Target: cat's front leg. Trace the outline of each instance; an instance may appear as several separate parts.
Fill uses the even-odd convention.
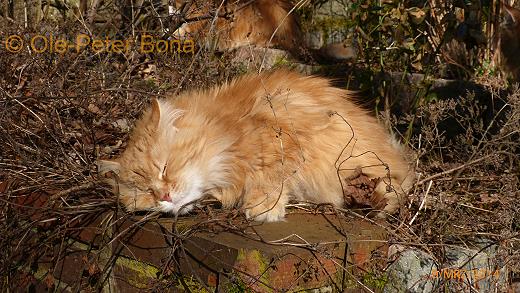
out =
[[[243,208],[245,209],[246,218],[251,218],[256,221],[265,222],[270,222],[283,221],[285,216],[285,206],[288,201],[287,189],[280,185],[278,188],[266,188],[263,186],[256,186],[250,189],[244,196]]]

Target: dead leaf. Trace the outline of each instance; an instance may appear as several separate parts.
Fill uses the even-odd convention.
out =
[[[424,21],[424,20],[426,16],[426,12],[421,9],[417,7],[410,7],[412,8],[408,8],[407,11],[413,23],[418,24],[419,24]]]
[[[480,196],[480,203],[487,206],[495,204],[499,202],[499,200],[498,196],[494,195],[490,195],[487,193],[481,193]]]
[[[90,103],[87,108],[91,113],[96,114],[100,114],[101,112],[101,111],[98,106],[92,103]]]
[[[99,271],[98,267],[94,264],[90,264],[90,265],[88,269],[89,275],[91,276],[96,275]]]
[[[44,281],[48,289],[50,289],[54,286],[55,280],[54,276],[49,272],[45,278],[45,280]]]
[[[373,195],[376,185],[380,179],[371,179],[366,175],[361,173],[360,170],[356,170],[354,174],[345,179],[344,193],[347,204],[355,204],[373,207],[379,206],[379,203],[374,202]]]

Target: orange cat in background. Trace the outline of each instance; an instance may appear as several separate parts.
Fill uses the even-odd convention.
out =
[[[279,47],[298,55],[301,44],[302,35],[296,15],[291,12],[294,7],[290,0],[221,1],[192,1],[188,14],[188,18],[195,19],[202,16],[201,20],[185,23],[173,34],[181,38],[190,35],[198,40],[204,39],[212,27],[217,37],[217,49],[221,51],[227,49],[232,49],[249,45],[264,47]],[[183,0],[175,0],[175,9],[180,10],[187,2]],[[218,13],[222,17],[207,18],[211,11],[219,7]]]
[[[173,33],[176,38],[191,38],[196,40],[200,43],[211,42],[219,52],[243,47],[278,48],[290,52],[293,57],[304,59],[311,57],[316,61],[326,61],[355,59],[357,53],[355,48],[343,42],[328,44],[319,49],[306,48],[304,41],[304,35],[300,28],[300,22],[295,10],[296,3],[290,0],[247,0],[225,1],[220,0],[206,1],[195,1],[175,0],[175,7],[171,8],[178,13],[183,10],[185,5],[189,5],[186,15],[186,22]],[[218,13],[218,17],[208,17]]]
[[[156,210],[181,214],[192,210],[194,202],[204,195],[212,195],[229,208],[240,203],[247,217],[262,221],[278,221],[284,219],[286,203],[291,199],[333,204],[339,207],[345,202],[340,178],[346,178],[360,169],[370,178],[381,178],[375,189],[374,200],[386,202],[385,212],[393,212],[398,208],[413,180],[401,148],[375,119],[349,100],[350,92],[330,86],[329,80],[317,77],[305,77],[290,71],[280,70],[274,72],[243,76],[226,84],[206,90],[192,91],[176,97],[152,101],[152,105],[137,123],[125,151],[114,161],[99,161],[100,174],[113,170],[119,175],[118,186],[120,200],[128,210]]]

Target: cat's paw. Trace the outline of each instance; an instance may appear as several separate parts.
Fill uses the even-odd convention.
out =
[[[376,214],[376,218],[381,219],[386,219],[387,216],[396,213],[399,209],[404,203],[403,195],[395,191],[392,191],[385,194],[384,195],[384,199],[386,202],[386,204],[382,210]]]
[[[386,205],[383,210],[383,211],[388,213],[391,214],[395,213],[403,203],[401,197],[395,190],[384,195],[384,198],[387,200]]]
[[[406,204],[406,194],[403,190],[400,185],[394,182],[390,185],[382,181],[381,180],[376,187],[374,199],[374,207],[381,210],[376,216],[376,218],[384,219],[388,215],[396,213],[400,208]]]
[[[246,218],[250,219],[254,219],[255,221],[262,222],[276,222],[285,220],[285,207],[279,204],[272,207],[265,207],[264,205],[260,205],[250,208],[246,208],[245,212]]]

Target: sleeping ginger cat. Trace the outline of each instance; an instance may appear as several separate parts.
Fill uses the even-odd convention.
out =
[[[413,179],[400,147],[376,120],[350,100],[348,91],[332,87],[327,79],[316,77],[305,77],[290,71],[280,70],[269,73],[247,75],[220,86],[205,90],[191,91],[176,97],[152,101],[152,105],[137,122],[125,151],[114,161],[99,161],[100,174],[113,170],[119,177],[117,189],[121,200],[128,210],[154,210],[182,214],[192,210],[195,201],[206,195],[212,195],[228,208],[240,203],[247,217],[262,221],[278,221],[284,219],[286,203],[291,199],[333,204],[339,207],[345,203],[341,180],[361,170],[368,178],[381,178],[375,189],[375,201],[383,202],[384,212],[393,213],[399,206]]]

